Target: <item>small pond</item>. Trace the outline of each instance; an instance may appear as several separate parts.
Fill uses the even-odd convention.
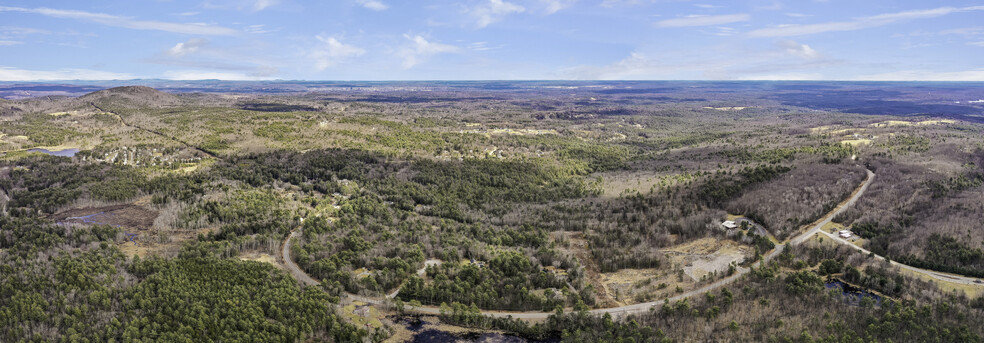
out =
[[[881,306],[882,297],[876,294],[868,292],[867,290],[850,285],[836,279],[829,279],[825,284],[826,289],[840,289],[845,302],[849,305],[854,306],[860,306],[863,298],[869,298],[873,300],[875,306]]]
[[[442,343],[446,342],[485,343],[548,343],[559,342],[559,340],[549,340],[545,341],[529,340],[518,336],[506,334],[490,332],[467,332],[461,333],[442,330],[439,326],[429,325],[418,317],[409,316],[399,319],[397,322],[405,327],[413,333],[410,342],[417,343]]]
[[[67,149],[51,151],[46,149],[37,148],[35,149],[30,149],[26,151],[31,152],[38,152],[54,156],[67,157],[73,157],[80,150],[76,148],[71,148]]]

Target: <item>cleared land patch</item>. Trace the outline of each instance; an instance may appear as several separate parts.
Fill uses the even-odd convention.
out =
[[[247,261],[252,261],[264,263],[268,263],[272,265],[279,266],[279,264],[276,260],[276,258],[268,254],[264,253],[249,253],[251,254],[246,254],[239,257],[240,260]]]
[[[910,121],[890,120],[878,123],[871,124],[871,126],[876,127],[906,126],[918,126],[933,125],[952,124],[957,122],[955,120],[945,119],[936,120],[914,121]]]
[[[580,232],[560,232],[554,234],[562,236],[569,244],[566,248],[560,248],[565,252],[573,254],[584,268],[587,282],[594,287],[597,297],[597,303],[602,307],[607,307],[618,303],[611,299],[610,293],[602,279],[599,266],[592,256],[589,242],[584,238],[584,234]]]
[[[149,210],[143,207],[131,204],[126,204],[122,205],[117,205],[98,207],[72,209],[53,215],[52,218],[58,222],[69,223],[107,225],[126,228],[148,228],[152,226],[154,221],[158,214],[157,211]]]
[[[709,107],[702,107],[705,109],[712,109],[720,111],[739,111],[743,110],[747,108],[752,108],[750,107],[741,107],[737,106],[729,107],[711,107],[707,106]]]
[[[459,132],[462,133],[481,134],[486,136],[499,135],[512,135],[523,136],[540,135],[551,134],[556,135],[560,133],[553,129],[492,129],[484,130],[476,129],[474,130],[463,130]]]
[[[846,144],[856,146],[865,145],[869,145],[873,142],[871,141],[873,140],[864,138],[862,139],[855,139],[843,140],[839,143],[844,144]]]
[[[343,307],[341,311],[342,316],[346,321],[364,329],[370,330],[382,327],[382,323],[380,320],[383,316],[379,309],[363,302],[356,301]]]
[[[673,264],[683,266],[684,273],[692,279],[698,281],[713,273],[721,274],[727,272],[731,263],[740,263],[744,260],[746,255],[752,252],[751,248],[733,241],[710,238],[704,238],[663,250],[670,258]]]

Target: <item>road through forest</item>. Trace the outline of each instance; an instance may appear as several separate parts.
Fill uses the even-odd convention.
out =
[[[798,235],[778,245],[769,253],[762,257],[765,261],[769,261],[783,252],[786,243],[796,245],[803,243],[814,235],[820,233],[832,238],[839,243],[846,244],[865,253],[870,252],[827,232],[821,230],[823,226],[829,223],[838,215],[855,204],[868,188],[874,179],[875,175],[872,171],[866,169],[867,177],[864,181],[850,196],[822,218],[811,224],[810,228]],[[689,297],[698,296],[710,291],[723,287],[734,282],[749,272],[749,268],[739,267],[734,274],[698,288],[662,300],[616,307],[590,310],[592,314],[601,314],[608,313],[617,317],[630,314],[648,312],[652,307],[661,305],[664,301],[675,302]],[[289,272],[299,281],[308,285],[317,285],[319,282],[308,275],[293,262],[290,256],[290,249],[291,241],[301,233],[299,228],[289,235],[282,246],[282,257]],[[969,284],[981,284],[979,279],[941,273],[913,267],[895,262],[890,263],[904,269],[927,275],[940,280]],[[532,320],[545,319],[555,313],[532,311],[521,312],[515,311],[489,311],[483,310],[481,314],[496,317],[509,317]],[[399,292],[395,290],[384,298],[366,297],[346,293],[345,296],[352,300],[373,304],[384,304]],[[406,305],[406,309],[411,312],[430,314],[439,314],[439,308],[434,306],[422,306],[418,307]]]

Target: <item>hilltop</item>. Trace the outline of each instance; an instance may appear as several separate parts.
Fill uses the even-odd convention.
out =
[[[138,107],[156,107],[179,104],[182,101],[175,95],[157,90],[153,88],[144,86],[124,86],[120,87],[115,87],[86,94],[77,98],[79,100],[96,103]]]

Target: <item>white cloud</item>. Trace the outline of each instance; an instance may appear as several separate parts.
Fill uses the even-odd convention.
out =
[[[227,72],[219,72],[200,70],[175,70],[171,71],[166,71],[163,76],[163,78],[173,80],[207,80],[211,79],[226,80],[265,80],[272,79],[269,77],[261,76],[243,73]]]
[[[524,12],[526,9],[522,6],[500,0],[488,0],[488,3],[475,7],[469,13],[477,19],[476,25],[480,28],[483,28],[491,24],[500,20],[508,14]]]
[[[539,0],[545,7],[544,11],[549,15],[572,6],[577,0]]]
[[[120,27],[141,30],[154,30],[186,34],[205,35],[234,35],[239,31],[229,28],[197,23],[178,23],[155,21],[147,21],[106,14],[73,10],[65,10],[45,8],[24,8],[0,6],[0,12],[14,12],[33,13],[55,18],[73,19],[93,22],[109,26]]]
[[[664,20],[657,22],[655,26],[662,27],[688,27],[707,26],[720,25],[738,22],[742,22],[750,20],[750,16],[747,14],[729,14],[727,15],[692,15],[684,17]]]
[[[118,73],[84,69],[67,68],[55,70],[30,70],[7,67],[0,67],[0,81],[46,81],[69,80],[112,80],[135,79],[133,75],[125,73]]]
[[[315,61],[315,68],[320,71],[334,66],[350,58],[361,56],[367,52],[363,49],[355,46],[343,44],[336,37],[327,37],[319,35],[315,37],[323,44],[310,53],[310,58]]]
[[[984,47],[984,41],[980,41],[978,42],[971,42],[967,44],[969,45],[983,47]]]
[[[0,46],[8,46],[21,44],[24,42],[19,41],[5,40],[0,40]]]
[[[759,29],[748,32],[751,37],[785,37],[807,35],[829,32],[850,31],[886,25],[899,21],[906,20],[938,17],[953,13],[984,10],[984,5],[958,8],[952,7],[942,7],[933,9],[908,11],[884,14],[860,18],[850,21],[820,23],[816,24],[792,25],[784,25],[768,28]]]
[[[809,45],[801,44],[791,40],[783,40],[775,43],[781,48],[788,54],[799,57],[809,59],[815,59],[821,57],[820,53],[813,49]]]
[[[180,57],[197,52],[203,47],[208,44],[208,40],[201,38],[193,38],[185,42],[177,43],[175,46],[169,49],[165,53],[166,55],[174,57]]]
[[[377,11],[381,11],[385,10],[389,8],[389,6],[379,1],[375,0],[357,0],[357,3],[366,8],[372,10]]]
[[[265,77],[279,74],[278,65],[282,65],[282,61],[269,59],[257,53],[259,47],[255,45],[236,47],[232,47],[214,44],[210,40],[202,38],[194,38],[181,42],[159,52],[153,56],[138,60],[139,62],[179,67],[183,70],[199,70],[241,73],[253,77]]]
[[[427,41],[423,36],[404,34],[404,37],[412,42],[412,45],[397,52],[397,55],[403,59],[402,67],[405,69],[411,68],[419,63],[427,57],[444,53],[452,53],[457,52],[461,49],[455,46]]]
[[[256,0],[251,8],[255,11],[260,11],[272,6],[276,5],[281,1],[277,0]]]
[[[951,72],[946,72],[923,70],[906,70],[894,72],[866,75],[862,75],[855,78],[855,80],[874,81],[984,81],[984,69]]]

